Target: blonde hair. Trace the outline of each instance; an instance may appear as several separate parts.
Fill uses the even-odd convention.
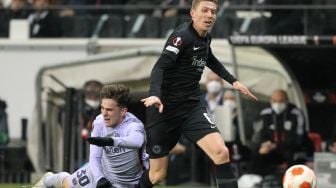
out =
[[[191,5],[192,9],[194,9],[201,3],[199,2],[205,1],[209,1],[215,3],[217,6],[218,4],[218,0],[193,0],[192,3],[192,7]]]

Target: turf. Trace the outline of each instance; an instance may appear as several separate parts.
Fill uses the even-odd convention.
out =
[[[24,187],[29,188],[29,186],[21,184],[0,184],[0,188],[26,188]],[[158,188],[209,188],[211,187],[197,186],[155,186]]]

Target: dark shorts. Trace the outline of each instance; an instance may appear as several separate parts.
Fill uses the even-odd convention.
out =
[[[186,103],[182,105],[176,105],[175,108],[164,108],[164,113],[159,113],[157,107],[149,107],[147,110],[147,121],[146,125],[147,143],[147,152],[151,158],[159,158],[168,155],[170,151],[176,144],[180,138],[181,134],[182,134],[191,141],[195,143],[200,139],[209,134],[215,132],[219,132],[216,126],[212,121],[209,116],[205,108],[198,103]]]

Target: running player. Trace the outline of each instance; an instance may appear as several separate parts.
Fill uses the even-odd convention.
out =
[[[165,45],[162,53],[154,67],[151,74],[150,91],[150,96],[142,100],[147,108],[148,106],[146,127],[147,141],[147,151],[150,156],[150,170],[144,172],[139,184],[141,188],[150,188],[157,184],[166,177],[168,164],[168,154],[175,145],[182,134],[195,143],[210,157],[215,164],[216,168],[216,175],[217,183],[219,188],[237,188],[237,182],[230,165],[228,149],[225,145],[223,140],[216,126],[211,120],[205,109],[200,102],[200,98],[201,92],[199,82],[205,66],[209,67],[215,73],[228,82],[233,85],[233,88],[250,97],[256,100],[257,99],[250,91],[225,69],[219,60],[214,56],[210,47],[211,38],[208,32],[215,22],[218,0],[193,0],[190,12],[192,21],[178,26],[168,39]]]

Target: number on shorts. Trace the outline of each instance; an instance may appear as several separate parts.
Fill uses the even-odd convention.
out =
[[[207,119],[209,123],[214,124],[215,124],[211,119],[208,113],[203,113],[204,117]]]
[[[87,170],[83,169],[82,170],[77,172],[77,176],[79,185],[83,187],[84,186],[90,183],[90,181],[87,175],[86,176],[86,171]]]

